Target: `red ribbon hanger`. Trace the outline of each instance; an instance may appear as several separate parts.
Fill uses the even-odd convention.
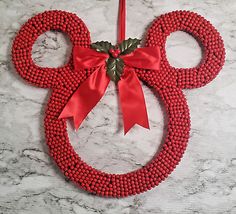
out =
[[[149,128],[148,118],[144,96],[140,82],[135,72],[135,68],[154,70],[158,70],[160,66],[160,52],[159,47],[146,47],[144,48],[138,48],[126,55],[117,56],[112,54],[113,58],[119,57],[123,60],[124,64],[123,72],[117,84],[119,92],[119,98],[123,115],[124,129],[125,135],[136,123],[145,128]],[[103,96],[110,81],[110,77],[107,75],[106,68],[106,63],[111,54],[99,52],[91,48],[86,48],[75,46],[73,50],[73,55],[74,69],[87,69],[94,68],[95,70],[79,87],[71,97],[58,118],[66,118],[73,117],[75,129],[78,129],[80,125],[89,113],[96,105]],[[119,5],[118,37],[118,42],[121,43],[125,38],[125,21],[126,15],[125,4],[125,0],[120,0]]]
[[[118,20],[119,18],[118,23],[118,43],[122,42],[125,38],[126,24],[126,0],[120,0],[119,3],[119,11]]]

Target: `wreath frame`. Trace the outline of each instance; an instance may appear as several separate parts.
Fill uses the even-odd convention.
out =
[[[110,174],[95,169],[84,162],[75,151],[69,141],[65,119],[57,119],[60,113],[70,97],[78,87],[93,71],[92,69],[88,70],[74,70],[72,56],[67,64],[58,68],[43,68],[35,65],[31,57],[32,46],[38,37],[43,33],[50,30],[58,30],[66,33],[69,37],[73,46],[77,45],[88,48],[91,44],[89,31],[83,21],[74,14],[63,11],[54,10],[52,11],[46,11],[35,16],[30,19],[22,26],[15,39],[12,48],[12,59],[17,72],[27,81],[31,84],[40,87],[53,89],[46,109],[44,123],[46,140],[49,150],[50,155],[66,177],[86,191],[102,196],[113,197],[124,197],[141,193],[151,189],[167,178],[169,174],[173,171],[180,161],[186,149],[189,137],[190,127],[190,118],[188,105],[182,89],[189,88],[197,88],[205,85],[215,78],[223,66],[225,59],[225,51],[223,41],[220,35],[211,23],[201,16],[195,13],[187,11],[174,11],[161,16],[155,19],[147,33],[145,46],[159,46],[161,51],[161,63],[159,71],[136,69],[138,77],[159,94],[164,104],[168,118],[168,125],[166,138],[161,150],[147,165],[142,168],[135,171],[124,174]],[[165,44],[168,36],[174,31],[184,31],[195,37],[202,45],[204,52],[203,60],[197,67],[191,68],[175,68],[170,65],[166,57]]]

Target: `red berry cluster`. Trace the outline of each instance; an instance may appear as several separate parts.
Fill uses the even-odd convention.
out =
[[[178,164],[186,148],[189,136],[190,124],[190,117],[187,103],[181,88],[187,88],[200,87],[208,82],[215,77],[221,68],[224,62],[224,48],[222,40],[219,34],[211,24],[202,17],[192,12],[180,11],[169,13],[155,20],[148,32],[146,46],[160,46],[162,59],[161,62],[161,67],[159,71],[150,71],[138,69],[136,71],[139,77],[146,82],[149,86],[154,87],[162,99],[165,106],[168,117],[168,132],[164,143],[161,150],[147,165],[140,169],[126,174],[109,174],[95,169],[84,162],[78,155],[70,144],[65,119],[57,119],[60,113],[70,97],[92,71],[78,70],[73,70],[73,63],[71,58],[68,64],[60,68],[41,68],[35,65],[31,58],[31,52],[33,44],[39,35],[48,30],[59,30],[68,34],[73,45],[79,45],[87,48],[90,44],[90,39],[89,32],[83,22],[75,15],[67,12],[59,11],[47,11],[32,18],[21,28],[13,44],[12,56],[17,72],[25,79],[31,83],[43,87],[52,87],[53,91],[47,107],[44,126],[50,154],[63,172],[65,176],[77,184],[85,190],[98,195],[110,197],[123,197],[140,193],[148,190],[156,186],[168,176]],[[170,66],[166,58],[165,47],[166,38],[172,31],[183,30],[199,39],[203,46],[205,54],[204,59],[198,67],[190,69],[176,69]]]
[[[120,54],[120,50],[118,49],[110,49],[109,52],[112,56],[113,58],[117,58]]]

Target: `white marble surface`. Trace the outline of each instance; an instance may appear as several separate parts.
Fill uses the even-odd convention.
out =
[[[21,0],[0,0],[0,129],[0,214],[70,214],[91,214],[95,213],[106,214],[193,214],[236,214],[236,208],[236,59],[236,0],[206,0],[199,1],[191,0],[180,0],[176,1],[160,0],[128,0],[127,37],[142,37],[147,26],[154,18],[169,11],[181,9],[190,10],[200,13],[213,23],[223,36],[227,53],[226,64],[220,74],[211,84],[199,89],[185,91],[191,112],[192,124],[191,136],[188,147],[181,163],[165,182],[148,192],[139,195],[121,199],[106,199],[91,195],[77,188],[71,183],[66,180],[48,155],[43,128],[43,114],[49,95],[48,91],[30,86],[20,79],[12,67],[10,59],[11,42],[21,25],[29,18],[39,12],[50,9],[61,9],[76,13],[88,26],[93,41],[102,40],[116,41],[116,24],[118,0],[55,0],[51,1]],[[76,134],[68,124],[71,142],[78,153],[85,161],[96,168],[107,172],[118,173],[126,172],[139,168],[151,159],[160,146],[165,125],[163,121],[163,109],[149,88],[144,87],[151,124],[151,131],[135,127],[127,136],[123,136],[118,107],[115,85],[110,84],[106,95],[90,115]],[[33,57],[36,63],[42,66],[59,66],[65,63],[71,50],[69,40],[59,33],[48,32],[39,38],[33,49]],[[185,33],[178,32],[171,35],[167,44],[168,57],[172,65],[179,67],[191,67],[197,65],[201,58],[201,51],[196,41]]]

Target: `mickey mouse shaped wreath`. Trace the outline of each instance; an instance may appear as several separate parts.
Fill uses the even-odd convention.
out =
[[[65,176],[87,191],[101,196],[114,197],[123,197],[140,193],[148,190],[156,186],[172,172],[181,159],[186,148],[189,136],[190,126],[190,119],[188,106],[182,88],[194,88],[203,86],[214,79],[223,66],[225,58],[225,52],[223,42],[217,30],[206,20],[196,13],[185,11],[175,11],[161,16],[154,21],[147,33],[145,47],[157,51],[154,60],[155,68],[143,66],[143,58],[141,68],[136,64],[129,65],[126,60],[129,55],[121,55],[123,49],[110,48],[106,49],[105,53],[98,52],[102,46],[109,43],[95,43],[91,46],[89,31],[81,20],[74,14],[62,11],[47,11],[31,18],[23,25],[15,39],[12,50],[12,58],[18,73],[30,83],[40,87],[53,88],[52,93],[46,110],[44,124],[47,144],[51,155]],[[166,138],[161,150],[147,165],[135,171],[125,174],[109,174],[95,169],[84,162],[78,155],[70,144],[67,132],[66,119],[58,118],[77,91],[85,85],[88,80],[92,82],[96,93],[98,87],[111,79],[116,81],[118,85],[122,83],[128,87],[130,77],[137,77],[158,92],[164,104],[168,117],[168,128]],[[44,68],[36,66],[31,58],[32,47],[38,36],[49,30],[59,30],[68,34],[74,47],[73,56],[65,67],[55,68]],[[197,38],[204,48],[204,58],[198,67],[187,69],[182,68],[177,69],[170,66],[166,58],[165,44],[167,36],[178,30],[185,31]],[[94,57],[88,68],[84,63],[85,58],[80,62],[78,58],[80,58],[77,51],[82,49],[95,54],[98,58]],[[124,0],[120,0],[122,9],[120,20],[124,20]],[[124,38],[124,22],[120,23],[121,29],[119,38]],[[94,95],[90,94],[85,98],[93,103]],[[77,101],[75,105],[83,107],[83,103],[77,104]],[[136,49],[130,53],[134,57]],[[102,80],[96,83],[98,79]]]

